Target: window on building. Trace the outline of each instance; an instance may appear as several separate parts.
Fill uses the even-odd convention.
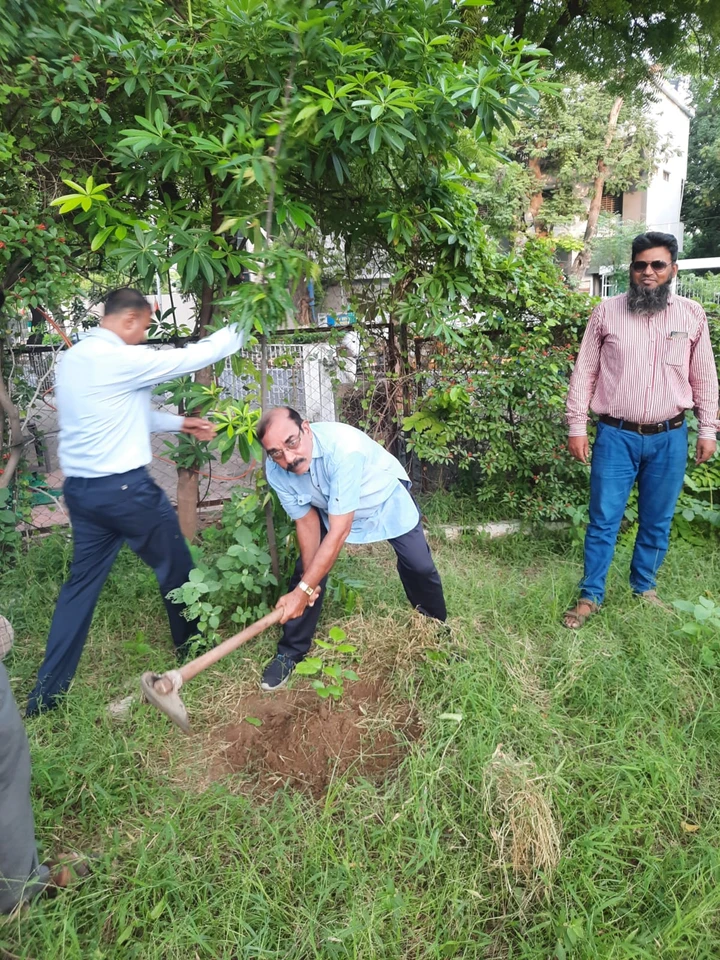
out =
[[[663,177],[664,181],[669,182],[670,180],[670,172],[666,170],[664,171],[663,172]]]
[[[617,195],[604,193],[601,202],[601,211],[609,213],[622,215],[623,198],[621,193]]]

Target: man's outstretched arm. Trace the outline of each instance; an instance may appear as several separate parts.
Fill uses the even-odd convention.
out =
[[[346,514],[329,516],[329,530],[324,539],[320,541],[320,522],[317,512],[311,509],[305,516],[296,522],[298,538],[303,566],[303,581],[313,588],[317,588],[322,579],[330,572],[352,527],[354,512]],[[281,624],[300,616],[308,605],[313,603],[317,597],[317,590],[312,598],[298,586],[293,591],[279,598],[276,606],[284,608]]]
[[[131,384],[136,388],[142,388],[159,384],[174,377],[191,374],[228,356],[243,348],[246,338],[234,325],[230,325],[193,344],[189,344],[185,347],[168,350],[156,350],[146,347],[142,348],[132,347],[125,351],[115,369],[117,381]]]

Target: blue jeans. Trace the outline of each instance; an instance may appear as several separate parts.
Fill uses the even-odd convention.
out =
[[[638,530],[630,568],[630,584],[636,594],[655,588],[657,573],[667,552],[672,518],[683,484],[688,452],[687,425],[654,435],[642,435],[599,423],[596,440],[592,449],[589,520],[584,547],[584,576],[580,586],[580,597],[600,603],[604,600],[606,578],[613,555],[619,529],[633,484],[638,482]]]

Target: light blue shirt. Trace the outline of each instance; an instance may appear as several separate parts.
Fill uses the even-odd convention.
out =
[[[354,512],[354,517],[347,543],[369,543],[395,538],[412,530],[420,520],[417,508],[405,485],[410,483],[407,473],[397,459],[376,442],[354,427],[341,423],[323,422],[312,424],[313,446],[310,470],[301,476],[288,472],[271,460],[267,460],[267,478],[292,520],[302,519],[313,506],[319,510],[325,524],[329,529],[329,515],[342,515]]]
[[[245,337],[234,328],[227,327],[198,342],[179,349],[158,350],[146,345],[129,346],[112,331],[99,326],[61,356],[57,369],[55,393],[59,416],[59,457],[61,469],[66,477],[94,478],[123,473],[147,465],[152,459],[150,436],[152,432],[179,432],[183,421],[183,416],[153,410],[151,402],[152,387],[173,378],[189,374],[220,360],[242,348]]]

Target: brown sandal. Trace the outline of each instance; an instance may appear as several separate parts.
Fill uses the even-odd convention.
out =
[[[574,608],[567,609],[563,617],[563,624],[566,628],[576,630],[580,629],[586,622],[588,618],[599,611],[600,605],[588,599],[580,598]]]
[[[51,891],[65,888],[73,883],[86,878],[91,875],[91,868],[87,861],[95,858],[86,856],[73,852],[69,852],[46,861],[45,865],[50,871],[48,886]]]
[[[654,588],[635,595],[638,597],[648,603],[669,612],[673,612],[673,608],[668,604],[661,600]]]

